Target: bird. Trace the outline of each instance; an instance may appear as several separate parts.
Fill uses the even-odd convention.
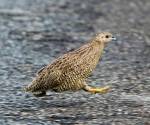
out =
[[[116,39],[111,33],[107,32],[102,32],[97,34],[90,40],[85,44],[80,47],[61,56],[56,59],[51,63],[41,69],[37,72],[36,76],[30,84],[24,87],[24,91],[32,93],[34,96],[39,97],[46,96],[46,92],[48,91],[59,92],[70,91],[74,92],[79,90],[83,90],[90,93],[98,93],[102,94],[106,93],[110,90],[110,86],[98,87],[93,87],[89,85],[88,85],[86,81],[89,76],[96,67],[102,55],[104,49],[107,44],[111,41]]]

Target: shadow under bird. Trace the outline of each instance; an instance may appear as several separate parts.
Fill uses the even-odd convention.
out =
[[[57,92],[70,91],[84,90],[88,92],[95,93],[107,93],[110,88],[109,86],[101,87],[93,87],[89,86],[86,82],[86,78],[91,74],[93,70],[96,66],[102,54],[104,48],[107,43],[113,40],[115,40],[115,36],[114,38],[111,33],[107,32],[103,32],[98,34],[89,41],[88,43],[73,51],[65,54],[55,60],[55,61],[38,71],[37,76],[33,79],[32,83],[25,87],[25,91],[33,93],[33,95],[38,97],[46,95],[46,92],[49,90]]]

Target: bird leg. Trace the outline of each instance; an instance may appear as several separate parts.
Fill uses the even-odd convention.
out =
[[[83,90],[84,90],[91,93],[95,94],[98,93],[103,94],[107,93],[110,89],[110,87],[109,86],[101,87],[93,87],[86,85]]]

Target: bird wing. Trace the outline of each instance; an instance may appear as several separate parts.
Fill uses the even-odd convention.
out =
[[[49,80],[53,82],[58,80],[60,77],[62,73],[61,70],[54,69],[56,70],[53,71],[48,74],[48,78],[51,79]]]
[[[65,79],[64,74],[66,77],[66,75],[68,76],[70,74],[74,75],[73,74],[71,70],[73,70],[74,65],[72,64],[76,63],[70,60],[70,58],[71,54],[66,54],[62,56],[57,59],[52,63],[40,69],[37,73],[37,78],[39,78],[39,81],[45,84],[42,85],[50,86],[50,88],[51,88],[58,85],[59,84],[63,83],[61,82],[63,81],[60,81]]]

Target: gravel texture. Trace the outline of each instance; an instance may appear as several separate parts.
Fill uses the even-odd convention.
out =
[[[0,0],[0,125],[150,125],[150,13],[150,0],[75,0]],[[96,86],[101,86],[108,85],[112,86],[112,90],[107,94],[103,95],[95,94],[90,94],[83,91],[74,92],[57,93],[49,92],[47,97],[37,98],[30,94],[22,92],[22,87],[30,83],[35,74],[38,69],[47,64],[60,55],[76,48],[85,43],[94,34],[101,31],[111,31],[119,39],[115,42],[111,42],[106,48],[101,61],[94,72],[89,79],[89,84]]]

